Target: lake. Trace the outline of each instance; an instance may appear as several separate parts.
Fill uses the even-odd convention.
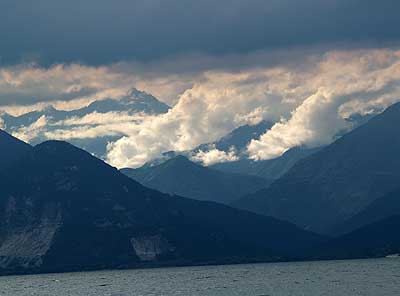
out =
[[[94,296],[111,295],[116,296],[135,295],[174,295],[195,296],[199,295],[236,296],[251,295],[290,296],[295,295],[314,296],[329,295],[348,296],[359,295],[368,296],[400,295],[400,259],[388,259],[333,261],[258,264],[169,268],[72,273],[0,277],[0,295],[8,295],[17,296],[22,295],[59,296]]]

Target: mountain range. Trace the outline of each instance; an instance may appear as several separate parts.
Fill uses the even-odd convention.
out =
[[[400,225],[400,133],[400,103],[392,106],[328,146],[312,149],[302,147],[294,148],[275,160],[254,162],[258,167],[238,174],[215,166],[205,167],[173,152],[169,153],[167,160],[150,163],[138,169],[117,170],[91,154],[69,143],[58,141],[48,141],[32,146],[0,130],[0,274],[51,272],[121,268],[272,261],[379,257],[400,253],[400,242],[397,231]],[[234,142],[238,151],[256,132],[252,126],[241,129],[244,140],[239,142],[232,137],[225,137],[226,149]]]
[[[325,238],[303,230],[287,222],[235,209],[220,204],[167,195],[145,187],[127,177],[114,168],[84,151],[66,142],[47,141],[15,155],[15,160],[7,165],[6,170],[0,171],[0,270],[2,274],[13,273],[65,271],[146,266],[287,260],[300,256],[301,250],[322,242]],[[10,141],[10,136],[2,132],[0,142]],[[15,151],[14,146],[9,144],[8,153]],[[20,141],[14,140],[15,147],[20,146]]]

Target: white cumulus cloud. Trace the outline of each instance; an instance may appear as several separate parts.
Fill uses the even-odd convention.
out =
[[[214,147],[214,148],[207,151],[199,150],[196,154],[191,157],[191,160],[198,162],[200,162],[205,166],[209,166],[218,163],[235,161],[239,160],[239,158],[236,154],[234,150],[231,150],[227,152],[219,150]]]

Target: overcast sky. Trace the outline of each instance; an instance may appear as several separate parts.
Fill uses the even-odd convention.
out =
[[[0,110],[18,114],[41,108],[50,104],[62,109],[71,109],[83,106],[94,100],[122,97],[133,87],[149,92],[173,107],[168,114],[136,123],[124,123],[126,137],[110,145],[108,159],[110,163],[119,166],[138,166],[165,151],[190,149],[201,143],[212,141],[243,124],[252,124],[262,119],[276,121],[276,125],[259,139],[253,139],[248,148],[249,157],[256,159],[274,158],[291,147],[302,145],[320,145],[330,143],[339,131],[349,128],[344,118],[355,113],[363,114],[384,108],[400,99],[400,1],[396,0],[100,0],[1,0],[0,5]],[[86,126],[68,133],[72,137],[81,137],[92,127]],[[47,120],[43,118],[34,127],[45,130]],[[107,123],[111,116],[105,115],[99,121]],[[224,158],[220,152],[214,150],[212,155]],[[104,134],[108,127],[95,127]]]
[[[178,55],[186,55],[192,52],[221,56],[236,53],[246,53],[258,50],[267,50],[326,43],[360,43],[381,46],[398,41],[400,34],[399,1],[395,0],[215,0],[74,0],[65,1],[53,0],[1,0],[0,5],[0,36],[2,43],[0,54],[2,63],[7,64],[36,59],[45,64],[65,62],[81,62],[95,65],[128,60],[135,60],[148,62]]]

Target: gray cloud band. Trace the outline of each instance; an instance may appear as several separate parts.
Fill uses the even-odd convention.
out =
[[[3,65],[35,60],[45,64],[79,62],[95,65],[107,64],[125,60],[133,61],[150,62],[190,53],[198,53],[223,57],[230,54],[242,54],[262,50],[284,49],[315,44],[359,42],[379,46],[400,41],[400,19],[397,14],[400,9],[400,2],[396,0],[333,0],[329,1],[313,0],[205,0],[201,1],[157,0],[121,0],[117,1],[99,0],[78,0],[62,1],[46,0],[28,1],[2,0],[0,4],[0,36],[2,43],[0,50],[0,61]]]

